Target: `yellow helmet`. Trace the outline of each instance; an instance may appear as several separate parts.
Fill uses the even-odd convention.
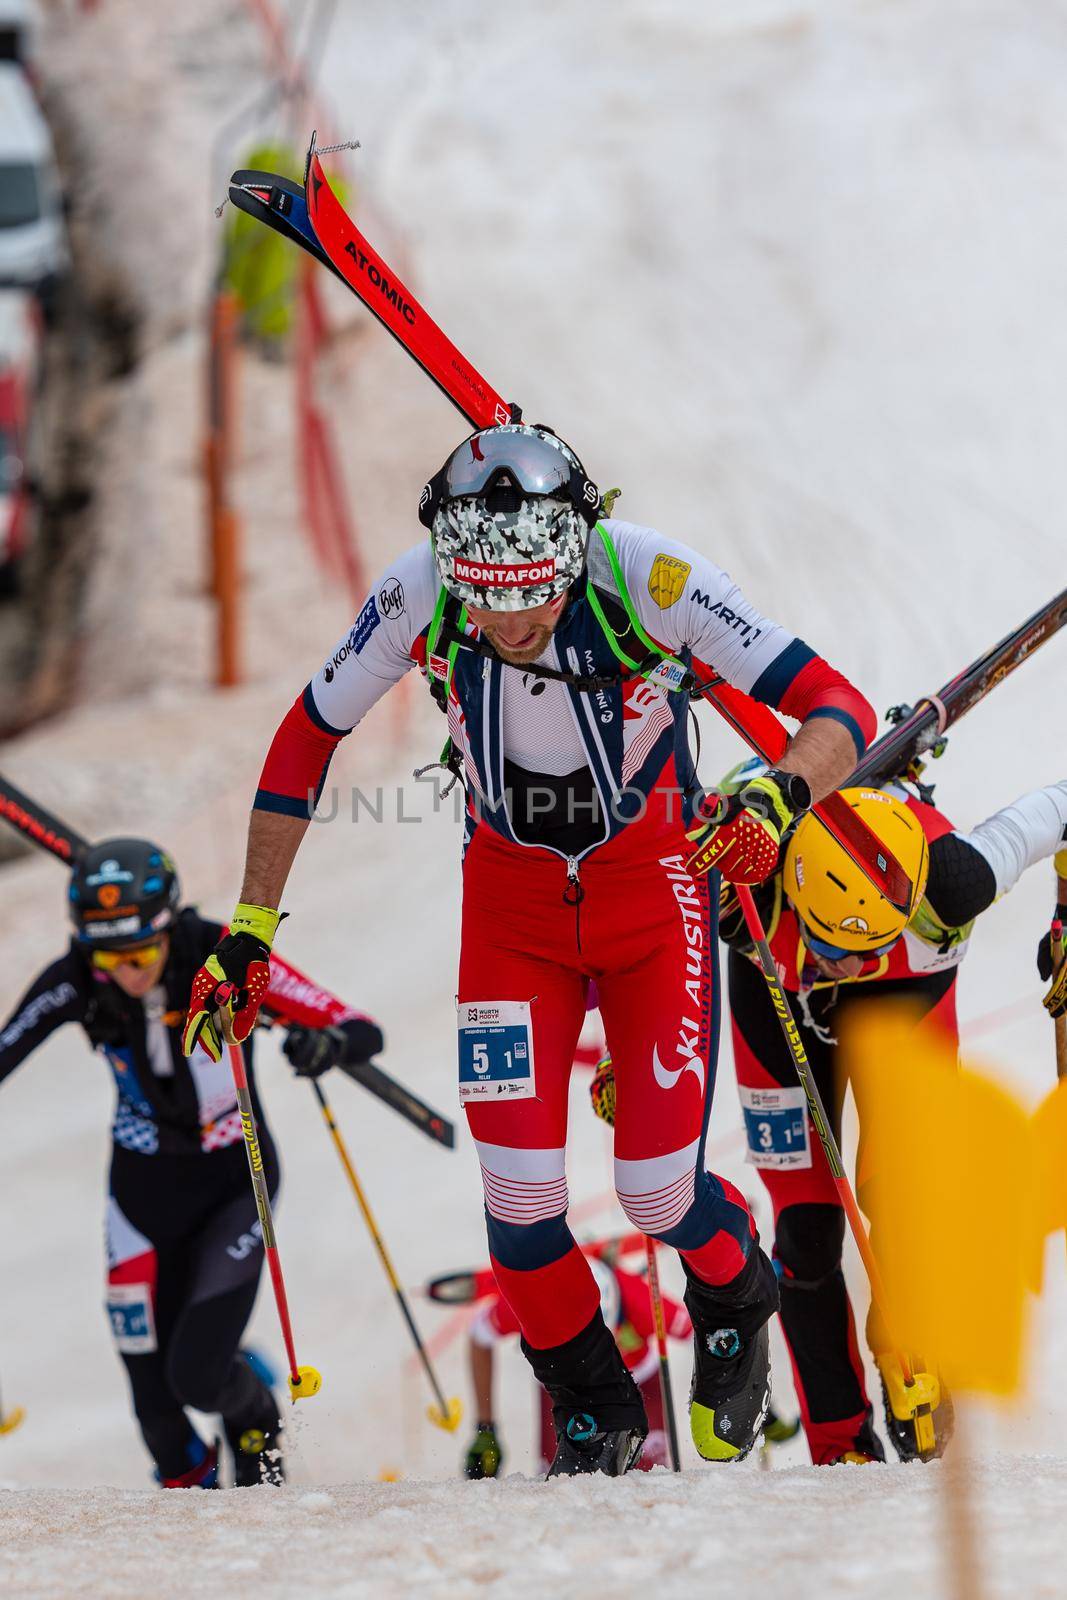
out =
[[[912,883],[907,911],[895,909],[813,813],[803,817],[787,845],[783,878],[784,892],[803,924],[816,937],[853,953],[863,953],[892,942],[902,934],[924,894],[929,868],[929,844],[918,817],[903,801],[882,792],[861,788],[842,789],[841,796],[895,856]]]

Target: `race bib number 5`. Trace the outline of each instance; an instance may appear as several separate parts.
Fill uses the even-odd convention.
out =
[[[458,1005],[459,1101],[533,1098],[535,1094],[533,1044],[529,1002],[503,1001],[499,1002],[463,1002]]]
[[[758,1089],[739,1085],[748,1149],[746,1161],[760,1168],[791,1169],[810,1168],[812,1163],[806,1102],[803,1089],[799,1087]]]

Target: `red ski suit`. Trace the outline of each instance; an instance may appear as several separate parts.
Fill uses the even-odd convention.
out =
[[[785,1046],[761,976],[750,959],[732,950],[729,959],[729,991],[735,1066],[752,1160],[772,1200],[775,1222],[775,1259],[781,1287],[781,1320],[790,1352],[801,1415],[813,1462],[829,1463],[849,1451],[881,1453],[871,1430],[872,1417],[854,1319],[841,1268],[844,1216],[821,1144],[806,1112],[791,1056]],[[821,978],[806,996],[808,1012],[817,1029],[803,1026],[805,1049],[838,1138],[845,1085],[836,1069],[836,1036],[844,1007],[897,994],[920,1008],[924,1022],[957,1038],[956,979],[966,937],[938,949],[908,931],[899,944],[859,979],[836,985]],[[784,903],[770,942],[784,985],[795,996],[811,975],[795,912]],[[931,842],[951,832],[951,823],[932,806],[909,800]],[[775,1135],[775,1118],[796,1128],[802,1116],[807,1128],[802,1150]],[[863,1175],[861,1128],[860,1181]]]
[[[543,1351],[576,1338],[595,1318],[597,1287],[568,1229],[565,1161],[567,1086],[590,979],[595,980],[617,1081],[616,1182],[622,1206],[634,1225],[676,1247],[695,1277],[715,1286],[735,1279],[752,1250],[756,1231],[742,1195],[703,1168],[718,1034],[714,912],[707,885],[688,876],[684,815],[697,783],[686,740],[688,698],[677,690],[681,662],[707,662],[736,689],[799,720],[829,717],[847,731],[860,757],[875,724],[868,702],[809,646],[756,610],[727,575],[692,548],[635,524],[608,519],[589,537],[589,570],[610,556],[636,616],[658,646],[679,656],[659,677],[622,670],[591,593],[576,586],[538,663],[526,670],[503,662],[460,620],[447,702],[451,739],[463,762],[468,808],[459,986],[460,1071],[487,1073],[467,1108],[482,1167],[490,1248],[500,1287],[518,1317],[528,1347]],[[441,583],[428,542],[395,562],[278,730],[262,775],[256,808],[304,817],[322,789],[333,748],[384,692],[415,664],[441,682],[442,644],[429,648]],[[508,1058],[482,1027],[475,1008],[507,1012]],[[533,1053],[533,1094],[512,1096],[511,1067]]]
[[[563,860],[514,845],[484,827],[477,828],[465,859],[459,1003],[528,999],[531,1007],[536,1099],[475,1102],[466,1108],[482,1166],[491,1254],[497,1279],[530,1344],[543,1349],[567,1341],[588,1323],[600,1302],[597,1286],[566,1225],[565,1153],[569,1080],[590,978],[597,982],[601,1015],[616,1074],[615,1177],[620,1204],[634,1226],[677,1247],[699,1277],[713,1284],[729,1282],[740,1271],[756,1232],[746,1204],[736,1188],[704,1170],[703,1155],[712,1096],[716,1030],[713,930],[707,883],[684,870],[689,847],[679,822],[672,825],[649,816],[597,850],[581,868],[577,905]]]

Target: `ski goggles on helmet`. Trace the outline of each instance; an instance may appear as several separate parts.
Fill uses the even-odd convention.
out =
[[[148,969],[160,959],[163,953],[164,946],[162,939],[156,939],[147,943],[115,949],[99,949],[90,951],[90,960],[93,967],[98,971],[111,972],[122,966],[129,965],[141,970]]]
[[[836,962],[858,955],[862,960],[873,960],[889,954],[899,942],[900,935],[882,943],[862,949],[846,948],[834,945],[814,935],[802,921],[800,925],[803,940],[806,946],[811,952],[825,961]]]
[[[459,446],[423,489],[419,505],[419,519],[431,531],[441,504],[453,499],[484,498],[496,491],[511,491],[516,505],[524,496],[567,500],[583,517],[590,528],[596,523],[600,507],[600,493],[572,451],[549,430],[513,423],[477,432]]]

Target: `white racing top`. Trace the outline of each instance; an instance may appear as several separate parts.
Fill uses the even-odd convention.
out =
[[[604,524],[615,548],[632,603],[643,626],[655,640],[674,653],[686,647],[738,688],[748,692],[796,641],[795,636],[758,612],[726,573],[692,549],[653,530],[611,518]],[[376,701],[414,665],[413,646],[431,621],[441,586],[428,540],[405,553],[387,569],[348,634],[339,643],[310,686],[315,707],[324,722],[341,733],[353,729]],[[562,775],[580,768],[586,760],[566,686],[561,682],[537,678],[517,666],[504,673],[504,736],[506,757],[531,770]],[[785,670],[782,690],[811,655],[805,651],[793,670]],[[551,642],[538,664],[559,667]]]

